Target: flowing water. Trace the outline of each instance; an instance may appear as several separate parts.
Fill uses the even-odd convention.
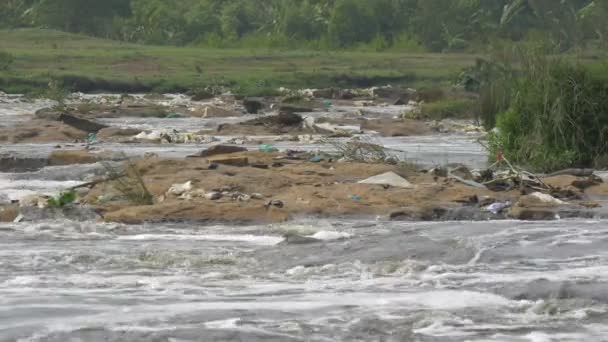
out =
[[[39,341],[535,341],[608,341],[608,228],[603,221],[569,221],[545,223],[495,222],[399,223],[337,220],[333,221],[301,221],[287,225],[233,227],[223,226],[167,225],[126,226],[91,223],[55,222],[0,225],[0,340]],[[290,230],[321,239],[317,244],[282,244],[282,233]]]
[[[302,218],[290,224],[257,226],[205,226],[194,224],[154,224],[131,226],[93,222],[47,221],[0,224],[0,341],[392,341],[491,341],[540,342],[563,341],[608,341],[608,226],[605,221],[579,220],[535,223],[507,221],[489,222],[400,223],[377,220],[313,220]],[[470,136],[435,136],[381,139],[383,143],[424,164],[456,162],[482,166],[486,156]],[[0,174],[0,198],[15,199],[38,192],[51,194],[105,172],[100,164],[60,167],[45,167],[37,171]],[[136,145],[102,144],[95,149],[138,155],[150,152],[168,156],[184,156],[199,151],[204,145]],[[46,105],[6,98],[0,105],[0,116],[14,123],[27,117],[36,108]],[[45,158],[55,145],[1,145],[0,152],[13,155]],[[287,244],[282,237],[288,232],[316,238],[317,243]],[[280,148],[323,149],[321,145],[295,145],[276,143]],[[178,119],[147,123],[179,127]],[[116,120],[111,124],[128,126],[134,122]]]

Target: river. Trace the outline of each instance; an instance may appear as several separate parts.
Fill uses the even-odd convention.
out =
[[[419,223],[389,222],[378,219],[358,220],[321,220],[302,218],[288,224],[253,226],[170,224],[125,225],[59,220],[0,224],[0,341],[357,341],[464,341],[550,342],[555,341],[608,341],[608,226],[605,221],[571,220],[532,223],[511,221]],[[51,194],[103,172],[101,165],[93,165],[50,167],[27,173],[0,173],[0,194],[13,199],[40,192]],[[463,162],[474,165],[486,162],[482,150],[469,137],[431,137],[387,138],[381,142],[423,163]],[[150,151],[165,155],[184,156],[203,148],[199,145],[102,145],[95,148],[141,155]],[[0,105],[0,115],[14,123],[49,103],[9,100]],[[1,145],[0,152],[21,156],[45,156],[54,145]],[[317,243],[295,244],[284,242],[283,234],[294,233],[319,239]],[[173,125],[169,118],[158,125]],[[278,143],[281,148],[292,147],[286,143]]]

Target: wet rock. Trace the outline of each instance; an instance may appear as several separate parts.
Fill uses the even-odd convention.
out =
[[[417,207],[405,208],[392,212],[389,216],[390,220],[395,221],[438,221],[443,220],[446,215],[449,211],[449,209],[443,207],[437,206],[425,206],[421,207]]]
[[[78,164],[89,164],[96,163],[99,159],[97,155],[93,154],[86,150],[55,150],[50,154],[48,161],[48,166],[58,166]]]
[[[78,117],[74,115],[64,113],[45,110],[42,110],[35,113],[38,118],[49,120],[58,121],[77,129],[89,133],[96,133],[103,129],[108,127],[108,126],[92,121]]]
[[[39,120],[31,120],[31,121],[19,124],[14,127],[10,127],[0,128],[0,142],[9,143],[35,143],[67,142],[84,141],[87,137],[87,133],[57,121]]]
[[[247,98],[243,100],[243,105],[248,113],[251,114],[257,114],[260,110],[264,108],[263,99],[261,98]]]
[[[2,205],[4,206],[0,206],[0,222],[13,222],[20,214],[20,209],[18,206],[14,205]]]
[[[511,208],[509,212],[509,217],[520,220],[538,221],[547,220],[556,220],[558,217],[556,211],[550,209],[536,208],[527,208],[516,206]]]
[[[247,148],[242,147],[238,146],[228,145],[215,145],[195,155],[188,157],[209,157],[218,155],[238,153],[247,151]]]
[[[307,107],[291,105],[285,105],[285,104],[280,106],[278,110],[280,114],[286,114],[303,113],[312,112],[315,110],[311,107]]]
[[[46,158],[17,157],[8,155],[0,155],[0,172],[30,172],[39,170],[48,165],[48,159]]]
[[[207,159],[210,164],[218,164],[234,166],[241,167],[247,166],[249,165],[249,161],[247,157],[235,156],[237,157],[232,157],[228,155],[218,155],[220,156],[215,156]]]
[[[124,129],[116,127],[108,127],[100,130],[97,134],[97,138],[101,140],[108,140],[114,138],[130,138],[142,132],[141,130],[129,128]]]
[[[322,241],[311,237],[308,237],[293,233],[289,233],[284,235],[284,239],[286,239],[280,244],[303,244],[318,243]]]
[[[71,205],[63,208],[49,208],[27,207],[21,207],[21,213],[23,216],[23,221],[32,222],[46,220],[68,220],[81,222],[88,221],[94,221],[99,219],[100,215],[92,208],[84,206],[75,206]]]

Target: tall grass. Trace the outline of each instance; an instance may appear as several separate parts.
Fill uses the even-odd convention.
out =
[[[570,167],[602,167],[597,164],[608,156],[608,64],[586,65],[536,53],[523,53],[512,68],[517,71],[513,77],[498,78],[488,84],[491,88],[500,90],[496,97],[502,107],[507,109],[494,116],[497,130],[490,135],[490,148],[493,153],[503,152],[510,160],[538,171],[548,171]],[[486,120],[492,119],[492,113],[488,111]]]

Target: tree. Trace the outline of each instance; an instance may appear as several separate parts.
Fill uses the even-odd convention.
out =
[[[359,42],[368,42],[377,34],[377,28],[375,19],[370,5],[367,0],[339,0],[331,13],[328,27],[329,35],[336,45],[342,47],[347,46],[351,46]]]

